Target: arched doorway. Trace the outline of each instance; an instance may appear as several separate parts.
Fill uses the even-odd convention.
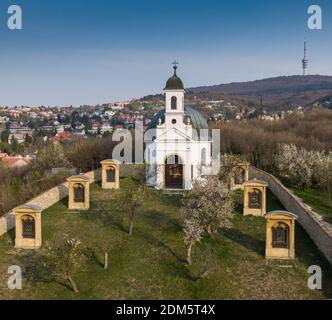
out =
[[[165,188],[168,189],[182,189],[184,188],[183,175],[184,172],[183,167],[183,163],[181,159],[178,155],[174,155],[167,157],[167,158],[165,162]]]

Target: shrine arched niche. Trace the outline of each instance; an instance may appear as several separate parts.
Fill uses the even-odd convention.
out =
[[[26,239],[29,238],[34,239],[35,237],[35,220],[33,216],[29,215],[25,215],[21,217],[22,229],[22,237]]]
[[[85,188],[83,184],[79,183],[75,183],[73,187],[74,195],[74,202],[77,203],[84,203],[85,201]]]
[[[289,249],[290,241],[290,227],[287,223],[283,222],[277,222],[271,227],[272,241],[272,247],[275,248]]]
[[[110,166],[106,168],[106,182],[111,183],[115,183],[116,179],[116,168],[114,166]]]
[[[254,188],[250,190],[248,196],[248,202],[249,200],[248,207],[251,209],[261,209],[262,207],[262,191],[256,188]]]

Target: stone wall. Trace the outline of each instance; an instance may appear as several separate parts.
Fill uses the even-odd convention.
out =
[[[289,190],[276,178],[272,175],[266,172],[251,166],[249,174],[251,180],[255,178],[267,182],[271,191],[280,201],[287,210],[297,215],[298,217],[298,221],[306,231],[322,253],[323,253],[330,263],[332,264],[332,226],[326,222],[324,222],[322,217],[314,211],[299,198]]]
[[[29,204],[34,204],[40,206],[44,210],[50,207],[58,202],[64,198],[68,196],[68,183],[66,182],[51,189],[28,201]],[[11,211],[0,218],[0,236],[7,232],[9,230],[15,227],[15,217]],[[100,181],[101,177],[101,173],[100,169],[96,170],[85,173],[86,176],[90,177],[92,182]]]

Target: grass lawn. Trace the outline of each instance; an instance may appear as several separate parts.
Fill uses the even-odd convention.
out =
[[[283,184],[292,191],[296,195],[302,199],[307,204],[312,207],[312,209],[323,216],[324,220],[332,224],[332,195],[331,199],[327,191],[316,189],[311,188],[305,191],[304,191],[299,187],[286,178],[281,178]]]
[[[242,191],[235,194],[236,205],[232,229],[222,231],[212,239],[205,239],[193,249],[193,266],[189,269],[185,262],[186,252],[179,218],[180,196],[169,196],[151,190],[140,215],[136,218],[132,238],[127,235],[127,215],[112,200],[115,191],[104,191],[95,183],[91,188],[92,201],[90,210],[86,212],[69,212],[66,207],[67,198],[42,213],[43,237],[44,244],[66,234],[80,239],[85,248],[87,260],[74,277],[80,292],[76,295],[65,284],[52,281],[43,281],[36,275],[28,280],[24,278],[22,290],[10,291],[7,287],[7,269],[9,265],[17,264],[23,267],[23,274],[34,274],[36,251],[26,259],[28,252],[13,250],[13,233],[0,237],[0,298],[5,299],[324,299],[332,296],[332,273],[329,265],[299,225],[296,230],[296,260],[291,262],[267,262],[264,257],[265,239],[265,218],[242,217]],[[307,288],[307,268],[311,265],[320,265],[323,270],[323,291],[312,291]],[[104,271],[102,265],[102,255],[98,250],[98,240],[109,236],[113,247],[110,252],[110,271]],[[268,198],[268,210],[283,208],[270,192]],[[206,264],[211,272],[203,279],[198,281],[197,276],[203,269]],[[103,212],[110,212],[106,227],[100,227]],[[122,185],[127,180],[121,180]]]

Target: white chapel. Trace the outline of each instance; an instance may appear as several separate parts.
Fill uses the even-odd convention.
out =
[[[182,80],[177,75],[177,65],[175,62],[173,76],[168,79],[164,90],[166,107],[156,114],[150,123],[149,128],[145,140],[146,144],[145,159],[148,164],[147,175],[147,183],[152,186],[158,189],[177,190],[191,190],[194,180],[203,179],[205,174],[211,166],[211,152],[212,142],[209,135],[207,122],[199,112],[189,107],[185,107],[184,103],[185,91]]]

